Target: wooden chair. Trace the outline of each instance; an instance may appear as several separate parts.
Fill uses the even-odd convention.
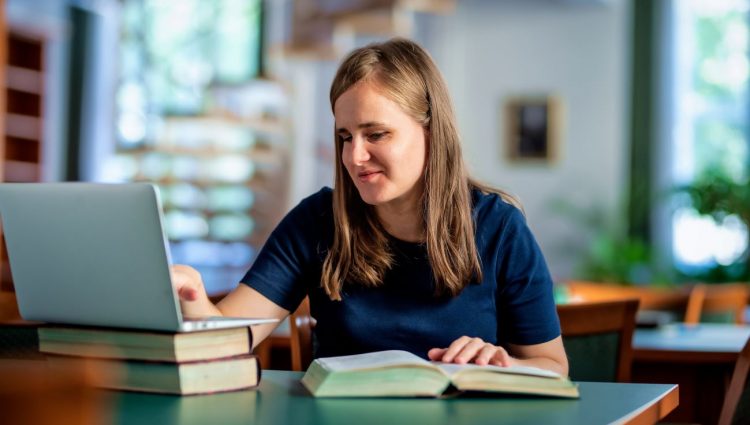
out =
[[[632,353],[632,340],[635,327],[635,317],[639,304],[639,299],[623,299],[592,302],[573,303],[558,305],[557,310],[560,321],[563,340],[569,360],[571,379],[587,381],[628,382],[631,375]]]
[[[21,318],[19,312],[17,304],[16,299],[15,293],[8,291],[0,291],[0,321],[9,320],[17,320]]]
[[[690,324],[694,324],[704,321],[712,321],[711,318],[740,324],[744,322],[744,312],[750,296],[750,285],[743,283],[734,283],[730,284],[715,284],[711,285],[697,284],[693,286],[689,296],[684,322]]]
[[[305,371],[313,360],[313,329],[316,323],[310,312],[309,298],[306,297],[299,306],[296,311],[291,314],[289,319],[291,346],[291,366],[293,371]]]
[[[584,281],[569,281],[565,283],[570,298],[575,301],[595,301],[616,300],[636,298],[640,301],[639,308],[646,310],[661,310],[678,311],[683,314],[686,308],[689,296],[689,288],[667,288],[647,286],[628,286],[612,283],[604,283]]]
[[[718,425],[745,424],[750,423],[750,387],[748,377],[750,370],[750,338],[740,353],[731,379],[726,394],[719,417]]]

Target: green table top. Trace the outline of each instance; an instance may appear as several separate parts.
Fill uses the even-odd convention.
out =
[[[481,424],[494,423],[517,424],[585,424],[625,423],[646,410],[659,411],[647,408],[655,405],[674,389],[674,385],[660,384],[580,383],[580,400],[506,396],[460,397],[451,399],[403,398],[339,399],[318,399],[311,397],[300,383],[301,373],[265,370],[258,390],[199,396],[182,397],[122,392],[109,392],[114,423],[125,424],[151,423],[160,425],[181,424],[292,424],[296,425],[315,424],[451,424]],[[672,408],[667,407],[658,415],[663,418]]]
[[[693,352],[726,353],[739,353],[750,336],[750,326],[746,325],[724,324],[705,323],[693,325],[687,325],[679,323],[667,325],[652,329],[637,329],[634,334],[633,343],[633,348],[637,350],[655,350]]]

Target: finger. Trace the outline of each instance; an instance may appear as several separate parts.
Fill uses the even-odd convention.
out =
[[[453,341],[444,354],[441,361],[446,362],[453,362],[453,360],[458,353],[460,353],[464,346],[470,342],[471,342],[471,338],[467,336],[463,336]]]
[[[493,345],[489,343],[485,343],[484,347],[479,351],[474,360],[474,363],[481,365],[487,365],[492,359],[495,355],[499,347]]]
[[[433,348],[428,351],[428,358],[431,360],[436,361],[440,361],[444,355],[447,350],[447,348]]]
[[[171,278],[173,285],[176,290],[181,301],[195,301],[200,297],[202,286],[201,274],[191,267],[182,265],[173,265],[170,269]]]
[[[172,279],[178,282],[183,282],[200,281],[201,277],[199,272],[193,268],[189,266],[177,264],[170,267],[170,275]]]
[[[455,363],[463,364],[471,362],[476,356],[479,351],[484,347],[485,343],[482,339],[478,338],[472,338],[469,343],[464,346],[459,354],[457,354],[453,361]]]
[[[198,292],[196,289],[189,286],[182,286],[178,291],[178,293],[180,297],[180,299],[187,301],[195,301],[198,297]]]
[[[186,283],[189,280],[187,276],[185,270],[181,269],[179,265],[175,265],[170,267],[170,276],[173,286],[179,291]]]
[[[490,364],[497,366],[506,367],[510,366],[514,363],[512,358],[505,349],[501,347],[497,347],[498,349],[490,361]]]

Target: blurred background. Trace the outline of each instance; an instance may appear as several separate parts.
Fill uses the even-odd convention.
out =
[[[2,181],[152,181],[160,187],[173,263],[189,263],[203,272],[209,293],[220,294],[235,286],[280,218],[302,198],[333,182],[333,120],[327,94],[338,63],[351,48],[399,35],[416,40],[432,54],[450,87],[462,137],[465,159],[473,176],[518,196],[557,283],[573,279],[637,285],[679,285],[683,283],[748,281],[748,223],[750,219],[748,57],[749,0],[85,0],[3,0],[2,7],[3,140],[0,144],[0,174]],[[2,260],[2,290],[13,290],[10,270]]]

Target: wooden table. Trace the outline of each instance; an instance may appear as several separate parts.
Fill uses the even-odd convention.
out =
[[[461,397],[449,399],[411,398],[328,399],[312,398],[298,381],[303,373],[271,370],[264,370],[259,390],[203,396],[177,397],[137,393],[111,392],[110,407],[115,423],[126,425],[130,424],[157,423],[161,425],[211,423],[230,424],[293,424],[297,425],[338,424],[444,424],[448,425],[501,423],[506,424],[639,424],[654,423],[662,418],[676,406],[679,398],[677,386],[660,384],[580,383],[581,398],[577,400],[534,397],[495,396],[489,397]]]
[[[727,324],[706,324],[693,325],[674,324],[652,329],[637,329],[634,335],[633,346],[634,351],[632,375],[633,382],[675,383],[680,385],[680,406],[664,420],[678,422],[695,422],[709,425],[717,422],[726,389],[739,353],[750,336],[750,326]]]

